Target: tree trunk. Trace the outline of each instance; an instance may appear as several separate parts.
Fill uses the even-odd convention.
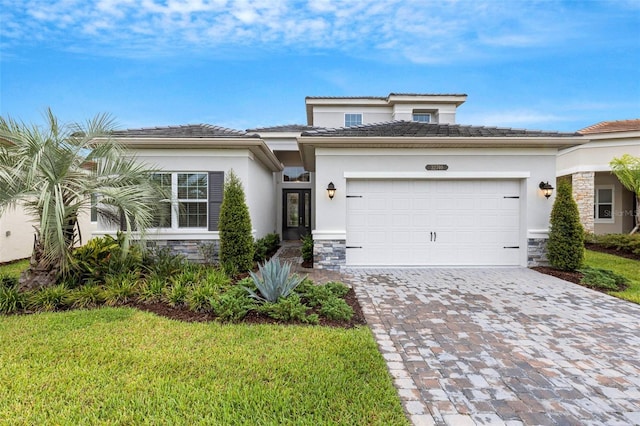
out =
[[[34,239],[34,247],[30,262],[29,268],[22,273],[19,280],[19,289],[22,291],[36,290],[41,288],[50,286],[55,284],[59,275],[59,269],[49,263],[44,261],[44,247],[39,237],[39,232],[36,232]]]
[[[636,194],[636,211],[635,222],[636,222],[635,226],[628,235],[632,235],[637,232],[640,228],[640,194]]]

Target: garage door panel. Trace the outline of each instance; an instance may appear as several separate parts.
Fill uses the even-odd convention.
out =
[[[520,198],[504,198],[520,196],[520,181],[474,180],[348,180],[347,193],[363,197],[347,199],[347,246],[361,246],[363,249],[347,249],[347,265],[519,265],[521,249],[504,249],[504,247],[517,247],[520,240]]]

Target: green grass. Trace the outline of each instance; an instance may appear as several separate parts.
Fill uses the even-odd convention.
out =
[[[311,327],[262,325],[222,325],[215,323],[182,323],[128,308],[103,308],[0,318],[0,424],[185,424],[294,425],[350,424],[357,425],[407,425],[401,405],[373,337],[367,328],[343,329]]]
[[[613,255],[589,250],[585,250],[585,256],[584,265],[596,268],[608,269],[629,279],[631,283],[629,288],[621,292],[609,292],[613,296],[640,304],[640,261],[625,258]]]
[[[24,259],[26,260],[21,260],[10,264],[0,265],[0,275],[8,275],[12,276],[19,277],[21,273],[29,266],[29,259]]]

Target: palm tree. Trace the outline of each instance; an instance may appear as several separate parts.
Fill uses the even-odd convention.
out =
[[[634,157],[628,154],[624,154],[622,157],[613,159],[610,164],[612,171],[625,188],[634,193],[636,198],[636,209],[635,226],[629,234],[634,234],[640,227],[640,157]]]
[[[107,115],[99,115],[83,124],[60,124],[50,109],[45,113],[46,128],[25,124],[9,118],[0,117],[0,215],[10,207],[21,206],[34,218],[36,231],[33,252],[29,268],[21,278],[21,287],[25,289],[41,287],[55,283],[59,276],[69,270],[71,251],[81,240],[78,224],[79,213],[90,210],[92,194],[99,196],[98,212],[104,218],[115,221],[123,217],[127,233],[125,239],[127,246],[132,229],[144,230],[153,219],[153,209],[164,196],[149,178],[150,170],[130,155],[123,155],[124,151],[110,136],[114,126],[113,120]]]

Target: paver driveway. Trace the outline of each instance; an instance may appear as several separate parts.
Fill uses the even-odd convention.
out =
[[[454,425],[499,424],[621,425],[640,424],[640,306],[523,268],[475,269],[347,269],[343,278],[353,285],[400,393],[406,411],[414,424],[449,424]]]

